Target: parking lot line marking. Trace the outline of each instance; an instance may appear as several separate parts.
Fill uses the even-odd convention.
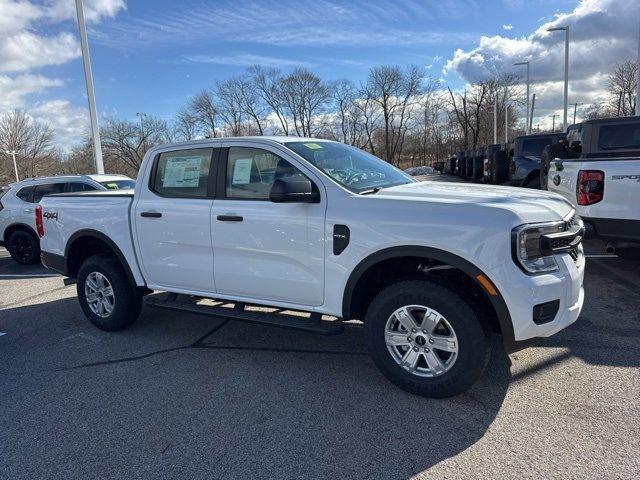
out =
[[[618,258],[617,255],[609,254],[590,254],[585,256],[587,257],[585,258]]]
[[[7,278],[22,277],[34,277],[32,278],[41,277],[43,278],[48,277],[56,277],[61,275],[55,274],[0,274],[0,278],[7,277]]]

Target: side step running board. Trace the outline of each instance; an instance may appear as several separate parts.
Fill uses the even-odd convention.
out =
[[[235,320],[300,330],[323,335],[335,335],[340,334],[344,331],[344,327],[339,320],[333,321],[326,321],[321,319],[321,315],[317,313],[312,313],[308,316],[301,316],[301,312],[296,312],[284,309],[254,305],[248,307],[270,310],[267,312],[248,310],[246,305],[238,302],[210,300],[182,295],[167,294],[145,298],[145,304],[152,307],[203,315],[219,317]],[[209,302],[211,304],[200,304],[199,301]],[[233,308],[222,306],[234,304]]]

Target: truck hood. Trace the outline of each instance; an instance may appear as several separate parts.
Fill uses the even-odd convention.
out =
[[[561,220],[569,214],[574,207],[560,195],[545,191],[514,187],[460,183],[448,183],[432,181],[425,181],[386,188],[378,192],[375,196],[421,202],[456,204],[470,204],[508,210],[516,214],[525,222],[540,222]]]

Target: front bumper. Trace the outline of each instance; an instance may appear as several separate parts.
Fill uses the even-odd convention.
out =
[[[503,297],[510,315],[513,327],[513,338],[505,338],[505,346],[508,351],[519,350],[536,339],[551,336],[575,322],[579,316],[584,302],[584,291],[583,286],[585,259],[582,247],[580,245],[576,261],[568,252],[555,255],[560,270],[548,274],[526,275],[514,264],[506,264],[493,270],[490,274]],[[536,305],[559,300],[559,308],[553,320],[540,324],[534,323],[533,310]]]

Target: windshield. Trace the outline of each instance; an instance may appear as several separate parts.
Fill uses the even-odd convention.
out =
[[[334,142],[290,142],[285,144],[289,148],[301,156],[335,181],[352,192],[358,193],[376,188],[383,188],[415,182],[410,176],[386,162],[357,148]]]
[[[131,179],[125,179],[121,180],[115,180],[100,182],[99,183],[103,186],[109,190],[131,189],[135,189],[135,181]]]

